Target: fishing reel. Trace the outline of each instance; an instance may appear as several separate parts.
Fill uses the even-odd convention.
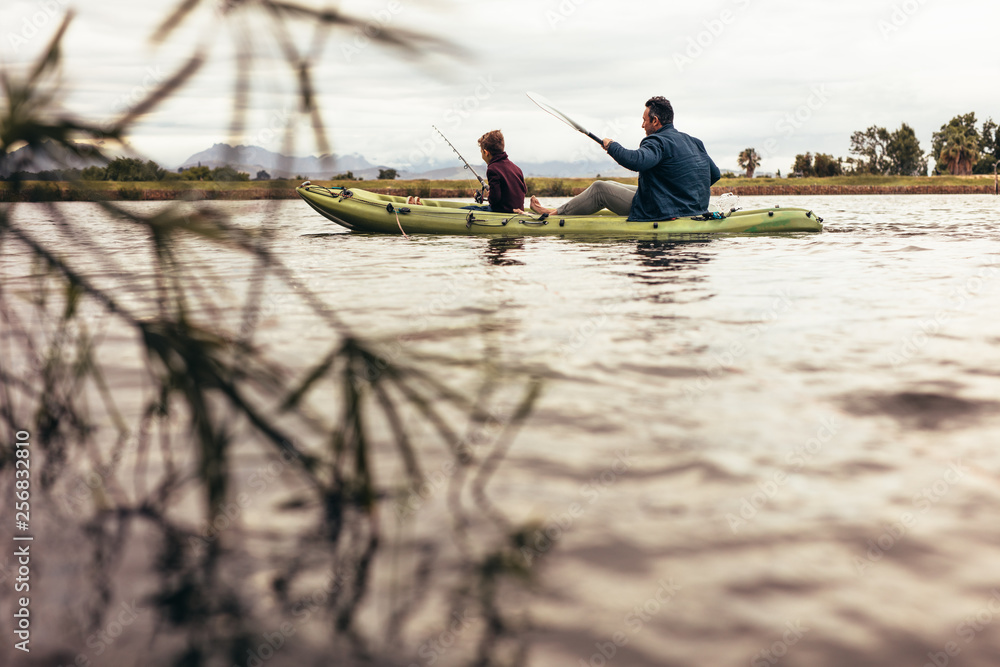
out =
[[[474,199],[477,204],[482,204],[484,201],[484,193],[486,189],[484,185],[484,187],[479,189],[474,195]]]

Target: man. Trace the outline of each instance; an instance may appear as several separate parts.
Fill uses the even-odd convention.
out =
[[[721,178],[720,170],[708,155],[703,142],[675,129],[673,124],[674,114],[670,101],[657,95],[646,102],[641,125],[646,134],[637,150],[629,150],[609,138],[602,139],[604,148],[617,163],[628,169],[639,172],[638,187],[610,181],[596,181],[582,193],[555,209],[542,207],[536,196],[531,197],[530,208],[537,213],[547,213],[551,215],[590,215],[606,207],[618,215],[627,215],[629,221],[655,221],[702,214],[708,210],[711,185]]]
[[[481,149],[481,157],[487,164],[487,176],[489,209],[484,209],[496,212],[511,213],[523,209],[526,192],[526,187],[522,170],[507,157],[503,134],[498,130],[492,130],[479,138],[478,143]]]

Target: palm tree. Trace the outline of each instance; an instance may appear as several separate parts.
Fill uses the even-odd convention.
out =
[[[746,170],[746,178],[753,178],[755,170],[761,163],[761,159],[760,157],[754,148],[746,148],[738,155],[738,165]]]
[[[945,165],[951,175],[969,175],[979,158],[979,147],[977,137],[958,128],[949,127],[946,132],[945,143],[938,157],[938,162]]]

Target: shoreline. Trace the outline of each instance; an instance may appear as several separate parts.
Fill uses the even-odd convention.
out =
[[[115,201],[230,200],[282,200],[297,199],[295,188],[299,181],[259,182],[205,182],[183,181],[153,182],[73,182],[25,181],[16,193],[9,183],[0,182],[0,202]],[[954,177],[900,177],[850,176],[845,177],[798,179],[746,178],[724,179],[711,188],[713,197],[728,193],[745,196],[804,195],[886,195],[935,194],[940,195],[997,194],[993,176]],[[468,181],[422,180],[313,181],[319,185],[353,187],[390,195],[418,195],[423,198],[472,198],[475,191],[474,184]],[[530,178],[526,179],[529,193],[544,197],[566,197],[578,195],[596,178]],[[606,179],[635,185],[637,178],[612,178]]]

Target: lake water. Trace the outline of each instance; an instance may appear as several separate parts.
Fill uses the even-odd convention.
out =
[[[388,349],[487,360],[513,374],[541,378],[542,393],[489,483],[488,494],[513,523],[536,521],[549,539],[530,546],[538,560],[536,584],[507,599],[529,643],[528,665],[788,665],[997,665],[1000,653],[1000,484],[1000,198],[990,196],[742,197],[746,209],[776,204],[810,208],[825,219],[825,232],[785,237],[736,237],[694,242],[600,241],[566,238],[383,237],[343,233],[299,202],[220,202],[242,228],[273,227],[269,248],[357,334],[382,339]],[[255,342],[294,369],[326,353],[331,339],[287,286],[266,285]],[[61,249],[98,283],[115,280],[114,262],[135,272],[152,260],[140,234],[109,227],[94,204],[65,204],[60,210],[90,230],[107,255],[81,251],[63,238]],[[223,308],[192,311],[218,324],[239,323],[239,304],[257,267],[197,242],[184,257]],[[38,635],[40,647],[66,659],[82,654],[99,665],[121,664],[89,647],[83,619],[93,600],[50,588],[37,612],[60,636]],[[381,665],[467,664],[471,650],[462,628],[422,621]],[[86,515],[52,512],[44,563],[53,587],[87,579],[74,565],[79,554],[59,536]],[[111,387],[129,411],[138,360],[112,329],[103,342]],[[265,664],[342,664],[322,657],[323,634],[301,632]],[[150,592],[133,558],[114,571],[110,599],[129,600]],[[447,523],[429,501],[418,535],[448,559]],[[18,204],[15,218],[49,243],[61,238],[42,207]],[[25,259],[18,247],[7,247],[0,266],[8,291],[24,287]],[[288,530],[271,504],[260,503],[243,517],[250,529]],[[154,312],[153,277],[118,294],[134,308]],[[144,664],[160,664],[144,633],[115,645]],[[492,397],[499,420],[508,418],[522,392],[513,380],[509,394]],[[442,373],[464,387],[474,373],[461,364]],[[55,664],[19,662],[8,635],[0,654],[7,664]],[[419,339],[408,334],[442,329],[454,333]],[[259,458],[233,461],[236,469],[251,470]],[[271,609],[265,631],[284,618]],[[446,497],[443,485],[420,503]],[[394,517],[384,515],[386,531],[393,534]],[[259,573],[241,574],[252,587]],[[138,211],[163,205],[133,204]]]

